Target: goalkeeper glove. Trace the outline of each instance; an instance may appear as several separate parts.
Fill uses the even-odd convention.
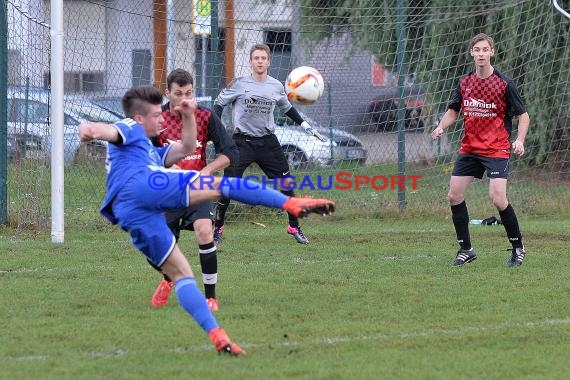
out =
[[[324,142],[326,141],[326,138],[313,128],[311,126],[307,121],[303,121],[301,124],[301,126],[305,131],[306,133],[315,137],[321,141]]]

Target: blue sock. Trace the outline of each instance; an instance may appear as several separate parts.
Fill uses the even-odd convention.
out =
[[[208,307],[204,296],[197,287],[195,279],[192,277],[185,277],[175,282],[175,289],[180,306],[188,313],[192,316],[195,321],[199,324],[206,333],[209,333],[213,328],[220,327]]]
[[[253,205],[260,205],[272,208],[282,209],[285,202],[288,198],[280,192],[273,189],[268,186],[254,181],[240,178],[235,178],[223,177],[219,187],[223,197],[239,201],[246,204]]]

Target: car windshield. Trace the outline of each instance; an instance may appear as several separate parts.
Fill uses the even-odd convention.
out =
[[[274,118],[276,125],[282,126],[285,124],[290,124],[291,122],[288,116],[285,115],[279,108],[275,108],[274,114]],[[304,113],[298,110],[299,115],[312,126],[317,127],[317,128],[322,126],[310,117]]]
[[[92,102],[97,105],[98,105],[107,110],[118,115],[123,115],[123,111],[122,107],[121,98],[99,98],[97,99],[93,99]]]
[[[118,116],[102,108],[95,105],[89,104],[79,104],[70,102],[66,102],[65,107],[66,109],[71,111],[76,114],[78,118],[93,122],[99,122],[112,123],[120,119]]]

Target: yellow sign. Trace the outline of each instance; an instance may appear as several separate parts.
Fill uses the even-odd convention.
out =
[[[193,0],[193,21],[192,25],[193,33],[202,36],[211,34],[211,13],[212,9],[210,0]]]
[[[211,14],[211,4],[209,0],[198,0],[198,1],[196,5],[196,10],[197,14],[203,17],[209,17]]]

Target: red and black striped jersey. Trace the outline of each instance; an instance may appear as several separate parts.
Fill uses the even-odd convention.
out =
[[[237,159],[238,151],[236,146],[230,135],[226,131],[218,117],[214,115],[210,109],[199,106],[195,112],[195,116],[197,128],[197,147],[195,152],[181,160],[177,164],[181,169],[190,170],[201,170],[207,165],[206,148],[208,141],[213,141],[216,153],[227,155],[231,162]],[[182,125],[182,118],[175,111],[174,113],[167,107],[163,109],[162,115],[164,119],[163,126],[165,129],[155,140],[155,145],[162,146],[170,143],[179,141],[181,139]]]
[[[475,71],[463,76],[459,79],[457,88],[448,108],[462,113],[464,124],[464,133],[459,150],[460,154],[473,154],[491,157],[510,158],[510,138],[512,127],[512,118],[526,112],[526,107],[512,79],[495,69],[488,78],[480,78]]]

